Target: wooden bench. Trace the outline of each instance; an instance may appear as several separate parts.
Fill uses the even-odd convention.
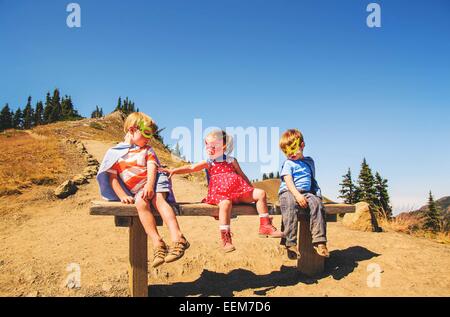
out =
[[[129,227],[129,283],[131,296],[136,297],[148,297],[148,277],[147,236],[141,223],[138,217],[137,211],[134,205],[126,205],[119,202],[93,201],[90,210],[90,215],[114,216],[116,226],[121,227]],[[311,233],[309,227],[309,216],[306,214],[299,214],[299,221],[298,248],[300,254],[297,265],[299,271],[309,276],[313,276],[323,272],[325,258],[318,255],[313,248],[311,238]],[[211,205],[200,203],[178,203],[172,205],[178,216],[218,216],[218,207]],[[327,217],[327,221],[336,221],[336,214],[350,213],[355,211],[355,206],[351,205],[334,203],[325,203]],[[233,206],[232,211],[233,217],[244,215],[258,215],[254,204],[240,204]],[[157,212],[153,211],[155,217],[158,225],[162,225],[162,220]],[[269,207],[275,214],[279,214],[279,207],[271,205]]]

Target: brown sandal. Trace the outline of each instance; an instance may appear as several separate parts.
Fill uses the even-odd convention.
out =
[[[179,241],[174,243],[170,246],[167,254],[164,259],[165,262],[168,263],[175,261],[181,258],[184,254],[186,249],[188,249],[190,246],[189,242],[188,242],[184,236],[183,235]]]
[[[330,256],[326,244],[322,243],[318,244],[313,246],[317,253],[318,254],[321,256],[328,258]]]
[[[153,254],[152,267],[155,268],[159,266],[165,262],[165,258],[167,254],[167,248],[166,244],[162,244],[154,248]]]

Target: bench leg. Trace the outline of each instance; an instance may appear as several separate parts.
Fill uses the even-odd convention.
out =
[[[148,297],[148,288],[147,245],[147,235],[138,217],[132,217],[131,223],[129,229],[129,282],[130,292],[132,297]]]
[[[312,239],[310,230],[309,217],[305,215],[299,215],[299,225],[298,242],[298,246],[299,256],[297,266],[298,270],[302,273],[309,276],[316,276],[324,271],[324,264],[325,258],[317,254],[313,247],[312,243]]]

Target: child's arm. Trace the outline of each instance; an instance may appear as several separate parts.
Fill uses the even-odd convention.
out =
[[[177,174],[184,174],[196,172],[200,171],[208,167],[208,165],[207,161],[203,161],[189,165],[187,165],[180,167],[168,170],[166,170],[170,173],[169,177],[170,179],[172,175]]]
[[[109,173],[109,179],[111,188],[112,188],[123,204],[130,204],[134,203],[134,198],[130,196],[128,196],[126,192],[123,189],[119,182],[117,174]]]
[[[236,159],[234,158],[232,163],[235,169],[237,174],[241,176],[250,186],[252,186],[251,182],[245,174],[240,167],[240,166]]]
[[[154,161],[148,161],[147,164],[147,182],[142,192],[141,198],[145,200],[150,199],[154,196],[154,187],[158,168]]]
[[[294,196],[299,205],[303,208],[307,208],[308,207],[308,203],[304,195],[300,193],[296,187],[295,186],[292,175],[288,174],[283,176],[283,180],[284,180],[288,189]]]

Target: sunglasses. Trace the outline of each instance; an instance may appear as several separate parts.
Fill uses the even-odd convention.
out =
[[[300,139],[298,138],[290,145],[286,146],[285,153],[289,156],[297,154],[300,148]]]
[[[138,126],[139,130],[144,137],[148,139],[149,139],[155,134],[151,133],[152,130],[146,126],[144,120],[143,122],[142,120],[138,122]]]

